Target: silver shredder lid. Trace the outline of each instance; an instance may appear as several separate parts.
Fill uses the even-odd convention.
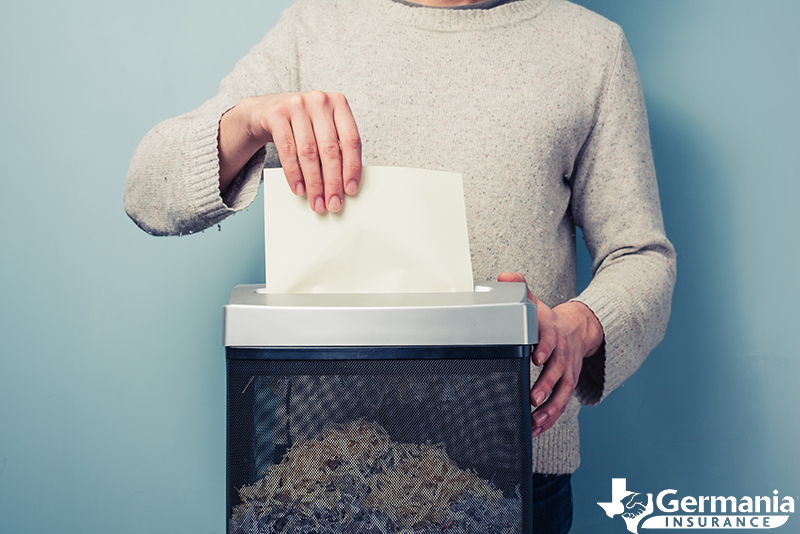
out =
[[[223,342],[226,347],[327,347],[529,345],[537,343],[536,306],[528,300],[525,284],[488,282],[475,285],[475,292],[453,293],[356,294],[267,294],[264,285],[241,285],[234,288],[228,305],[223,307]]]

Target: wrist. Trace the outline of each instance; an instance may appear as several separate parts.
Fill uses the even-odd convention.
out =
[[[248,151],[253,147],[259,147],[271,141],[268,134],[261,125],[254,122],[254,118],[256,114],[255,108],[257,103],[255,97],[249,97],[242,100],[222,115],[221,122],[228,130],[232,139],[236,140],[237,144]]]
[[[250,119],[252,104],[251,99],[244,99],[221,115],[219,125],[218,144],[220,187],[220,192],[224,193],[230,184],[247,162],[267,141],[261,142],[255,138]]]

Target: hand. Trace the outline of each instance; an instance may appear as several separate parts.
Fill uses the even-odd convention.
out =
[[[647,496],[639,493],[634,493],[624,500],[623,503],[627,511],[622,514],[623,517],[631,519],[636,517],[646,512],[647,510]]]
[[[359,189],[361,177],[361,141],[354,118],[346,98],[342,94],[314,91],[302,93],[292,93],[246,98],[222,116],[220,123],[219,145],[220,165],[220,191],[225,191],[235,176],[259,148],[270,141],[275,144],[289,186],[296,195],[307,194],[311,209],[319,214],[327,210],[334,212],[341,210],[345,195],[355,195]]]
[[[537,298],[528,289],[527,296],[537,307],[538,333],[538,344],[534,347],[533,360],[534,364],[543,368],[530,393],[531,404],[536,408],[532,415],[533,437],[537,436],[551,427],[566,409],[578,381],[584,358],[595,354],[603,343],[603,333],[601,325],[590,309],[580,302],[566,302],[551,309]],[[504,272],[497,277],[499,282],[526,282],[523,274]]]

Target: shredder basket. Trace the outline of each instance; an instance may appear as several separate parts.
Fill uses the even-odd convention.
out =
[[[490,534],[530,532],[531,456],[529,386],[529,346],[499,346],[304,348],[227,348],[227,533],[295,533],[299,534],[358,533]]]

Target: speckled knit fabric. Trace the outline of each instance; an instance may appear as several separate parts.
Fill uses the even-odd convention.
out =
[[[342,93],[348,98],[363,140],[363,163],[463,172],[475,281],[492,280],[502,271],[522,271],[535,294],[550,307],[576,297],[575,225],[582,227],[593,262],[594,281],[577,299],[592,308],[605,330],[605,353],[586,360],[575,396],[555,426],[533,441],[533,471],[554,474],[574,472],[579,463],[578,403],[596,404],[632,374],[662,337],[668,319],[675,274],[675,252],[664,234],[644,106],[634,60],[619,27],[586,9],[558,0],[522,0],[486,10],[422,9],[387,0],[303,0],[285,12],[279,22],[221,83],[219,94],[194,111],[159,124],[145,137],[133,158],[125,184],[126,211],[145,230],[156,235],[196,233],[253,202],[263,166],[280,166],[272,144],[255,155],[222,199],[218,191],[217,131],[220,115],[246,96],[313,89]]]

